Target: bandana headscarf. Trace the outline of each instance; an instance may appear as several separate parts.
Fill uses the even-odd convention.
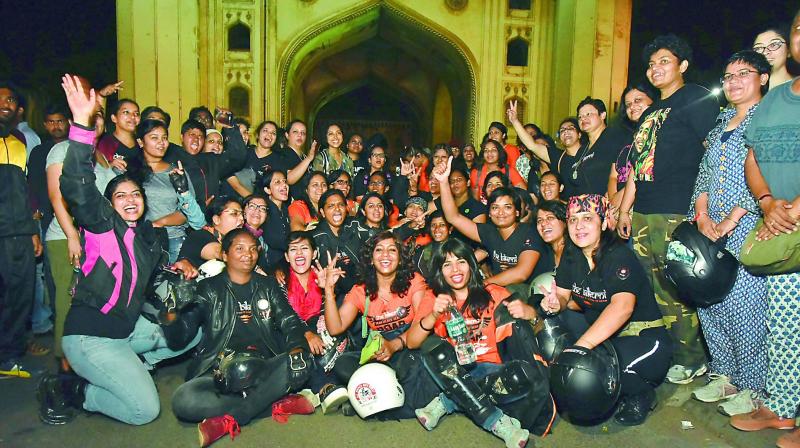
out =
[[[427,212],[428,206],[428,202],[423,198],[419,196],[411,196],[406,202],[405,206],[406,208],[410,205],[416,205],[420,207],[423,211],[423,212]]]
[[[593,212],[598,214],[602,221],[605,217],[608,205],[608,202],[605,196],[597,194],[583,194],[585,195],[574,196],[570,197],[567,208],[567,216],[568,220],[574,214],[586,212]]]

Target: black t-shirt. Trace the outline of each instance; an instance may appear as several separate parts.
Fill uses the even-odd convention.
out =
[[[288,216],[288,201],[283,203],[282,207],[278,208],[272,200],[267,201],[268,210],[267,219],[261,227],[263,230],[263,237],[268,247],[267,256],[267,263],[270,268],[274,267],[280,263],[284,256],[284,253],[288,248],[289,221]]]
[[[234,304],[236,317],[232,333],[226,347],[237,352],[250,351],[257,351],[263,353],[271,353],[263,350],[260,332],[258,325],[253,319],[253,312],[251,304],[251,287],[250,283],[242,285],[231,282],[231,288],[235,297]]]
[[[573,173],[573,167],[577,160],[577,156],[572,156],[564,151],[554,147],[548,147],[548,155],[550,160],[549,164],[550,170],[559,174],[563,181],[564,188],[560,195],[560,197],[566,200],[577,194],[577,185],[572,181]],[[583,145],[578,151],[577,155],[583,152],[584,148]]]
[[[28,180],[29,194],[31,198],[33,210],[39,210],[42,214],[41,227],[43,232],[46,231],[54,216],[52,206],[49,199],[46,172],[46,160],[49,153],[55,143],[51,140],[47,140],[31,150],[27,166],[28,170],[27,176]]]
[[[573,163],[569,168],[571,175],[563,179],[565,184],[565,192],[568,185],[574,193],[570,195],[591,194],[606,194],[611,165],[616,159],[620,149],[630,142],[631,136],[615,126],[606,128],[592,147],[584,145],[579,149]]]
[[[555,269],[555,255],[552,247],[543,240],[539,234],[536,226],[531,226],[531,240],[533,249],[539,253],[540,255],[531,277],[534,278],[544,273],[552,273]]]
[[[481,243],[485,247],[489,253],[489,261],[492,272],[495,275],[509,268],[517,265],[521,253],[530,250],[535,250],[533,244],[533,239],[531,233],[531,225],[524,223],[519,223],[513,233],[504,241],[496,226],[492,223],[478,223],[477,228]]]
[[[647,109],[640,119],[638,128],[634,136],[631,157],[635,166],[640,165],[640,175],[635,177],[636,187],[635,211],[646,214],[686,214],[705,148],[703,143],[708,133],[714,126],[719,112],[719,104],[715,96],[701,86],[689,84],[681,88],[667,99],[657,101]]]
[[[623,244],[614,244],[602,258],[598,266],[590,272],[588,262],[580,250],[569,251],[564,253],[556,275],[556,282],[559,287],[571,290],[571,297],[582,309],[589,324],[593,324],[608,305],[615,294],[625,292],[634,294],[636,301],[630,321],[651,321],[660,319],[662,315],[656,303],[647,275],[631,249]]]
[[[284,169],[284,163],[282,162],[281,155],[275,150],[265,157],[259,158],[255,151],[248,151],[245,166],[253,170],[257,174],[260,172],[265,172],[269,169]]]
[[[200,229],[189,233],[183,243],[178,256],[178,260],[187,259],[196,268],[200,267],[206,261],[202,258],[201,253],[203,249],[207,244],[217,242],[217,240],[213,234],[205,229]]]

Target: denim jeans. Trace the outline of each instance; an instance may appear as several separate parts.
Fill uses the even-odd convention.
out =
[[[181,236],[177,237],[169,238],[169,248],[168,246],[169,259],[168,261],[170,265],[174,264],[177,260],[182,245],[185,239],[185,236]]]
[[[45,303],[46,285],[44,275],[44,261],[42,260],[36,264],[33,309],[31,319],[32,330],[34,334],[41,334],[50,331],[53,327],[53,323],[51,320],[52,312],[50,307]]]
[[[502,369],[504,365],[500,364],[488,363],[477,363],[475,367],[469,372],[471,377],[477,381],[485,377]],[[503,415],[502,409],[496,408],[494,412],[485,420],[482,426],[485,430],[490,431]],[[457,404],[443,393],[440,393],[439,397],[441,400],[448,414],[461,410]]]
[[[89,382],[85,392],[84,410],[95,412],[99,412],[126,423],[134,425],[142,425],[150,422],[156,418],[160,411],[159,397],[154,383],[147,368],[138,355],[142,355],[146,363],[153,365],[162,360],[177,356],[193,348],[201,340],[201,330],[188,345],[179,351],[174,351],[168,348],[161,327],[140,316],[132,333],[125,340],[83,335],[72,335],[64,336],[62,342],[63,350],[74,371]]]

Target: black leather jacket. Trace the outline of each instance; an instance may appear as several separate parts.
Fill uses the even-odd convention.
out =
[[[190,362],[187,373],[187,380],[200,376],[212,368],[218,354],[225,349],[231,337],[237,317],[236,312],[236,300],[232,291],[231,282],[226,271],[218,275],[200,282],[197,291],[197,304],[201,307],[203,338],[196,348],[194,359]],[[263,346],[267,348],[275,355],[298,348],[310,351],[304,333],[307,328],[294,311],[288,301],[286,291],[272,278],[254,273],[250,283],[252,293],[250,300],[253,313],[253,318],[259,327]]]

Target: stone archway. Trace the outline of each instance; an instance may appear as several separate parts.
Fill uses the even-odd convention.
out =
[[[310,28],[290,45],[279,63],[281,119],[285,122],[295,117],[305,117],[318,138],[323,138],[316,125],[317,113],[331,111],[332,105],[358,100],[357,96],[366,92],[377,95],[385,95],[409,113],[396,125],[407,130],[396,132],[390,143],[432,144],[434,139],[446,140],[452,137],[467,139],[474,137],[477,105],[474,60],[457,37],[390,2],[386,1],[352,9]],[[370,111],[366,110],[347,116],[351,123],[370,125]],[[319,126],[327,123],[331,117],[323,114]],[[409,129],[414,131],[411,138],[400,136]]]

